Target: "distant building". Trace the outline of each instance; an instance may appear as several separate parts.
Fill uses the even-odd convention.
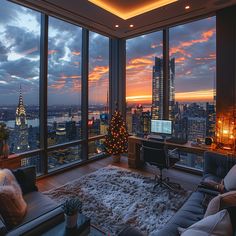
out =
[[[152,88],[152,119],[164,119],[163,104],[164,97],[163,92],[163,86],[164,82],[163,73],[163,59],[156,57],[155,58],[155,63],[153,67]],[[169,91],[168,101],[169,105],[169,118],[172,119],[174,118],[174,114],[175,96],[174,80],[175,78],[175,60],[176,59],[172,58],[169,63],[170,73],[168,81]]]
[[[215,128],[216,116],[215,105],[213,104],[206,103],[206,119],[207,117],[206,124],[206,136],[209,137],[214,137],[215,133]]]
[[[202,117],[189,117],[188,120],[188,140],[192,141],[196,141],[198,139],[203,140],[205,138],[206,134],[206,118]]]
[[[16,109],[15,128],[15,135],[14,152],[24,152],[28,150],[29,150],[28,135],[28,128],[26,115],[26,111],[24,105],[22,93],[20,87],[20,92],[18,105]]]
[[[163,105],[162,107],[163,101],[163,61],[161,58],[155,57],[155,63],[153,67],[152,88],[152,119],[163,119]]]

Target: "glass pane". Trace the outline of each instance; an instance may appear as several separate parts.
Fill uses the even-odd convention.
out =
[[[162,118],[162,107],[163,97],[156,95],[160,95],[155,91],[161,90],[163,83],[163,64],[162,51],[163,47],[162,42],[162,32],[156,32],[127,40],[126,49],[127,58],[126,71],[126,95],[127,109],[126,120],[129,133],[140,135],[148,134],[150,131],[151,111],[153,118]],[[161,83],[158,83],[159,79]]]
[[[93,32],[90,32],[89,35],[89,102],[88,113],[89,119],[88,124],[89,130],[89,137],[107,133],[108,124],[109,106],[109,100],[108,102],[109,94],[109,38]]]
[[[54,151],[49,152],[48,155],[48,167],[49,171],[62,168],[70,165],[74,163],[82,161],[81,156],[81,145],[77,146],[74,146],[66,148],[60,148]]]
[[[49,32],[48,55],[48,146],[69,142],[69,141],[81,139],[81,56],[82,34],[82,29],[79,27],[57,19],[50,17],[49,20]]]
[[[40,20],[41,14],[32,10],[12,3],[8,1],[2,0],[1,3],[0,13],[1,17],[0,26],[0,107],[0,122],[6,125],[10,132],[8,142],[10,154],[24,152],[35,149],[39,147],[39,82],[40,38]],[[0,137],[2,137],[2,131]]]
[[[180,162],[176,163],[179,165],[187,167],[190,167],[194,169],[203,170],[203,157],[196,154],[183,152],[181,150],[180,155]]]
[[[215,101],[216,97],[215,90],[216,58],[216,20],[214,16],[206,19],[178,26],[170,29],[170,64],[171,70],[169,82],[169,117],[173,122],[173,136],[188,141],[200,143],[204,143],[205,137],[213,137],[215,133],[215,122],[216,112]],[[203,161],[202,156],[198,156],[194,154],[186,153],[181,155],[181,164],[192,168],[203,169]]]
[[[43,168],[43,162],[41,157],[39,156],[41,155],[35,155],[35,156],[24,158],[21,160],[21,165],[22,167],[31,166],[35,166],[36,168],[37,175],[40,175],[44,173]]]
[[[97,140],[89,142],[88,146],[89,150],[89,158],[91,158],[95,156],[103,156],[105,155],[105,151],[104,140],[106,139],[100,139],[98,140]]]
[[[189,140],[190,141],[204,141],[205,137],[214,136],[215,122],[215,85],[216,63],[216,26],[215,17],[211,17],[206,19],[183,25],[175,27],[170,29],[170,56],[173,70],[173,72],[170,78],[170,97],[169,109],[170,111],[170,119],[172,119],[174,123],[174,136]]]

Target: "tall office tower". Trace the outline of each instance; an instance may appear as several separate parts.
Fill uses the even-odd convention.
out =
[[[163,83],[164,85],[163,76],[163,59],[156,57],[155,58],[155,63],[153,67],[152,89],[152,119],[162,119],[164,118],[163,109]],[[169,119],[173,119],[174,117],[175,96],[174,82],[175,76],[175,58],[171,58],[169,65],[170,71],[168,81],[168,89],[169,93],[168,95],[169,115]]]
[[[174,83],[175,77],[175,58],[173,58],[170,60],[170,64],[169,66],[170,70],[168,82],[169,92],[169,119],[172,120],[174,119],[175,111],[175,87]]]
[[[28,128],[26,115],[26,111],[24,106],[22,93],[21,90],[21,86],[20,88],[20,92],[18,105],[16,109],[15,128],[15,141],[14,152],[19,152],[26,151],[29,149],[28,136]]]
[[[155,63],[153,67],[152,89],[152,119],[163,119],[163,77],[163,61],[161,58],[155,57]]]
[[[213,104],[209,104],[207,101],[206,106],[206,120],[207,118],[206,123],[206,136],[210,137],[214,137],[215,133],[215,128],[216,116],[215,105]]]

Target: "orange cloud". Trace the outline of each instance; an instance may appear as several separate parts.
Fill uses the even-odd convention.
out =
[[[34,47],[34,48],[29,49],[21,53],[23,55],[27,55],[32,53],[36,51],[38,51],[38,47]]]
[[[109,67],[107,66],[96,66],[96,68],[95,66],[89,74],[89,81],[96,81],[100,80],[103,76],[109,72]]]
[[[48,50],[48,55],[50,55],[54,54],[58,52],[57,50]]]
[[[175,53],[180,53],[188,57],[191,57],[192,55],[186,52],[184,48],[189,47],[195,44],[199,43],[203,43],[208,41],[215,33],[215,29],[211,29],[207,31],[202,33],[200,38],[199,39],[195,39],[193,40],[180,42],[180,44],[175,47],[171,47],[170,50],[170,55],[177,54]]]
[[[76,56],[79,56],[81,53],[82,52],[76,51],[72,51],[71,53]]]
[[[175,63],[182,63],[187,59],[184,57],[180,57],[175,59]]]
[[[73,75],[67,76],[64,75],[60,76],[60,79],[79,79],[82,77],[79,75]]]

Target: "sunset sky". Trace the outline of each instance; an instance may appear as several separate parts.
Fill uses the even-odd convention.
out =
[[[175,27],[170,29],[170,57],[175,59],[175,100],[183,102],[191,102],[212,101],[215,87],[215,61],[216,45],[215,22],[215,17],[211,17],[203,20]],[[127,40],[127,79],[127,103],[150,103],[152,98],[152,70],[155,57],[162,57],[162,32],[156,32]]]
[[[26,105],[39,104],[39,100],[40,26],[40,13],[14,4],[5,0],[1,0],[0,19],[0,104],[17,104],[20,84],[22,88]],[[170,29],[170,56],[175,58],[176,62],[175,66],[176,72],[175,84],[176,100],[181,101],[201,101],[212,100],[213,94],[215,71],[215,17],[183,25]],[[81,54],[82,32],[81,28],[54,18],[49,17],[48,76],[48,105],[67,104],[80,104],[81,100]],[[152,70],[155,56],[162,57],[162,36],[160,32],[150,34],[127,40],[127,101],[133,103],[150,103],[152,86]],[[89,104],[105,104],[107,99],[109,68],[109,38],[90,32],[89,45]]]

